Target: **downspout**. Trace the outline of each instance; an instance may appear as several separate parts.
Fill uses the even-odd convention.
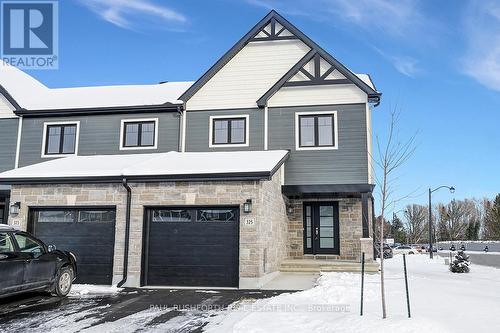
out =
[[[179,138],[178,151],[180,152],[182,151],[183,139],[183,130],[184,114],[180,105],[179,107],[178,105],[177,110],[179,117]]]
[[[122,183],[123,187],[126,189],[127,193],[126,206],[125,229],[124,253],[123,268],[123,278],[117,285],[117,287],[120,287],[126,283],[128,274],[128,264],[129,242],[130,227],[131,207],[131,201],[132,191],[130,187],[127,182],[127,178],[123,178]]]

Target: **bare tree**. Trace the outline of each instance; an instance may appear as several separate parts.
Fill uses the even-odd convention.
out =
[[[468,236],[466,230],[473,224],[481,223],[480,222],[482,218],[482,214],[478,207],[477,203],[473,200],[467,199],[463,200],[453,200],[447,205],[438,204],[439,218],[439,223],[442,236],[448,240],[454,241],[457,240],[463,240],[470,237]]]
[[[410,243],[419,243],[422,238],[425,234],[428,226],[427,215],[427,207],[421,205],[413,204],[407,206],[404,214],[405,218],[404,224]]]
[[[384,142],[376,135],[377,158],[373,158],[375,164],[380,170],[380,176],[376,177],[380,194],[381,211],[380,216],[385,217],[386,209],[399,200],[394,198],[395,184],[397,177],[395,173],[414,153],[416,148],[415,141],[417,132],[404,141],[400,141],[398,127],[400,113],[397,107],[391,111],[389,128]],[[384,235],[384,226],[381,222],[379,232],[379,246],[381,273],[381,298],[383,319],[387,317],[385,297],[383,245]]]

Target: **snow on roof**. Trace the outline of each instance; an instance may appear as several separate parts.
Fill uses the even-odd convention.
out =
[[[354,74],[366,84],[374,90],[376,91],[376,89],[371,78],[368,74]]]
[[[115,177],[164,176],[183,176],[196,175],[266,173],[272,173],[275,168],[280,165],[288,154],[287,150],[273,150],[269,151],[206,152],[187,152],[183,153],[175,152],[144,154],[77,156],[56,159],[0,173],[0,182],[7,183],[13,180],[26,180],[30,179],[45,180],[56,178],[70,179],[75,178]]]
[[[29,75],[17,68],[6,64],[1,61],[0,66],[0,83],[21,107],[30,110],[67,109],[72,109],[102,107],[115,107],[157,105],[168,103],[177,104],[183,103],[177,98],[191,86],[193,82],[168,82],[160,84],[146,85],[125,85],[50,89]]]

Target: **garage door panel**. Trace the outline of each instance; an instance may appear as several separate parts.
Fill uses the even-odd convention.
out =
[[[75,254],[77,261],[77,276],[76,283],[103,284],[112,284],[112,277],[114,250],[114,239],[115,229],[114,210],[98,208],[88,207],[80,209],[64,207],[65,208],[35,209],[31,212],[34,234],[47,244],[53,244],[60,250],[69,251]],[[80,211],[103,211],[113,212],[113,221],[83,222],[78,220]],[[61,222],[60,218],[69,219],[73,219],[73,222]],[[65,214],[57,214],[59,211]]]
[[[201,214],[197,214],[198,207],[184,208],[180,207],[171,209],[185,212],[183,218],[190,215],[191,221],[173,222],[168,221],[170,212],[160,208],[161,212],[150,210],[147,219],[149,234],[147,253],[147,274],[143,282],[149,285],[234,287],[238,286],[239,274],[238,270],[239,256],[239,210],[235,208],[227,208],[223,207],[209,208],[204,207],[204,218],[214,218],[214,215],[206,214],[206,210],[217,212],[226,210],[230,212],[224,217],[229,217],[226,221],[222,220],[216,221],[197,221]],[[155,221],[153,216],[162,216],[165,220]],[[221,218],[215,214],[215,219]]]

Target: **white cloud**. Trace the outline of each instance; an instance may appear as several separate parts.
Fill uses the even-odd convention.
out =
[[[395,69],[399,72],[404,75],[412,78],[421,73],[422,71],[419,65],[419,61],[416,59],[409,56],[401,55],[393,56],[395,55],[390,55],[384,52],[380,49],[376,47],[373,47],[379,54],[390,62],[391,62]]]
[[[467,50],[462,60],[462,64],[463,72],[473,78],[481,84],[493,90],[500,91],[500,5],[497,1],[485,0],[471,2],[464,14],[464,22]]]
[[[183,15],[165,6],[154,3],[148,0],[79,0],[79,2],[90,9],[105,20],[117,26],[128,29],[132,29],[137,25],[142,25],[148,22],[154,22],[174,24],[182,24],[187,22],[187,18]]]

